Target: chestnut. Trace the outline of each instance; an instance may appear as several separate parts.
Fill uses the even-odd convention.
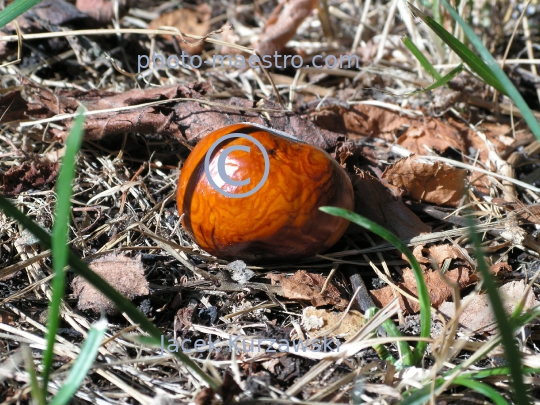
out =
[[[335,244],[344,233],[349,224],[347,220],[324,213],[317,208],[324,206],[333,206],[352,210],[354,206],[354,196],[351,182],[346,172],[331,156],[321,149],[276,131],[254,124],[242,123],[224,127],[209,134],[201,140],[191,152],[182,168],[177,188],[177,204],[183,227],[201,248],[219,258],[229,260],[243,260],[249,263],[276,262],[306,258],[323,252]]]

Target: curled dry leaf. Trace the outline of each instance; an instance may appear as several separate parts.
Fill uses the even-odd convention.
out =
[[[432,307],[437,308],[452,295],[452,288],[442,280],[438,272],[428,271],[422,265],[424,272],[424,276],[427,286]],[[445,276],[455,283],[459,284],[460,288],[464,288],[474,283],[479,279],[466,267],[458,267],[458,268],[445,272]],[[380,289],[370,291],[370,294],[377,306],[382,307],[386,306],[394,299],[394,295],[392,286],[387,286]],[[403,282],[396,283],[398,287],[415,297],[418,297],[417,286],[416,280],[413,271],[408,268],[403,271]],[[406,313],[412,314],[418,312],[420,308],[418,302],[401,295],[396,289],[396,293],[399,298],[400,307]]]
[[[287,42],[292,39],[301,23],[308,17],[317,4],[318,0],[289,0],[284,3],[279,3],[268,20],[261,35],[254,49],[262,55],[267,55],[282,54]]]
[[[60,91],[55,93],[28,80],[21,80],[25,88],[9,95],[9,102],[0,97],[0,123],[10,122],[4,116],[5,111],[12,112],[11,116],[21,120],[25,115],[37,118],[45,118],[60,114],[74,114],[81,103],[90,111],[131,106],[156,101],[177,98],[189,98],[190,100],[128,110],[90,115],[85,121],[85,140],[97,140],[109,135],[136,133],[154,135],[158,133],[163,136],[172,137],[185,144],[193,145],[216,128],[242,122],[250,122],[286,132],[305,142],[327,150],[335,146],[344,136],[317,127],[309,120],[282,110],[279,105],[266,100],[258,106],[255,102],[241,98],[215,99],[203,97],[212,87],[207,83],[191,83],[166,87],[133,90],[122,93],[105,92],[94,90],[85,92],[79,91]],[[62,120],[57,123],[62,125],[62,129],[50,129],[50,133],[59,139],[65,139],[69,130],[70,120]],[[268,112],[264,115],[249,110],[257,107],[280,112]],[[16,114],[10,104],[10,100],[18,100],[18,111]],[[204,98],[221,106],[211,105],[196,101]],[[25,101],[22,105],[19,96]]]
[[[397,143],[414,154],[425,155],[431,148],[440,153],[444,153],[450,148],[457,150],[468,155],[470,147],[479,151],[479,159],[485,163],[488,158],[488,151],[483,140],[471,129],[462,123],[451,119],[445,122],[440,119],[427,116],[410,117],[381,107],[362,104],[355,105],[348,108],[338,104],[324,107],[311,113],[312,119],[317,126],[346,135],[351,139],[358,139],[362,137],[378,137],[393,143],[398,136]],[[504,124],[483,124],[479,128],[495,146],[498,153],[501,155],[516,142],[510,135],[511,127]]]
[[[465,259],[462,254],[456,246],[449,244],[441,244],[437,245],[434,245],[428,248],[427,256],[432,258],[436,261],[439,268],[441,268],[444,261],[448,259]]]
[[[465,182],[467,175],[466,170],[456,168],[440,162],[423,162],[413,156],[400,160],[385,170],[382,178],[391,184],[404,190],[405,193],[414,199],[438,205],[457,207],[465,192]]]
[[[52,183],[55,179],[58,172],[58,163],[52,163],[26,162],[21,165],[13,167],[3,174],[0,173],[0,192],[7,195],[16,195],[24,191],[35,188],[42,188]]]
[[[283,296],[289,299],[310,301],[314,307],[326,305],[333,305],[340,309],[344,309],[348,305],[348,301],[342,297],[336,286],[331,283],[328,285],[326,291],[321,295],[321,291],[326,279],[325,277],[317,274],[309,273],[304,270],[299,270],[292,276],[288,278],[283,274],[268,274],[267,277],[271,279],[272,283],[281,282]]]
[[[319,336],[333,337],[338,336],[348,340],[360,329],[363,324],[363,317],[360,312],[353,310],[348,311],[345,315],[341,312],[334,312],[324,309],[317,309],[313,307],[307,307],[303,309],[302,320],[302,326],[312,334],[316,333]]]
[[[438,244],[440,245],[435,245],[425,248],[425,245],[419,245],[415,246],[413,250],[413,254],[417,260],[421,264],[430,264],[432,259],[434,259],[440,269],[443,263],[447,259],[465,259],[461,253],[458,248],[453,245],[449,244]],[[406,256],[403,253],[402,256],[403,260],[407,260]]]
[[[205,36],[209,31],[210,27],[211,7],[207,4],[203,3],[193,8],[184,8],[175,10],[172,12],[163,14],[149,23],[148,29],[155,29],[164,26],[178,28],[182,33],[200,36]],[[199,54],[203,48],[203,42],[192,38],[183,37],[183,41],[178,35],[178,41],[182,50],[191,55]],[[173,41],[172,35],[164,35],[163,38],[168,41]],[[196,43],[196,45],[189,45]]]
[[[461,259],[465,260],[465,258],[456,246],[449,244],[440,244],[438,245],[434,245],[427,248],[423,247],[426,245],[417,245],[413,250],[413,254],[420,264],[430,264],[431,262],[430,258],[434,259],[440,269],[443,263],[447,259]],[[402,254],[403,259],[407,260],[406,256]]]
[[[118,255],[113,253],[102,257],[91,262],[89,266],[92,270],[106,281],[120,293],[130,300],[138,296],[147,295],[149,292],[148,283],[144,276],[144,270],[139,256],[133,259],[123,255]],[[91,310],[99,313],[102,309],[107,313],[111,314],[117,311],[113,303],[104,296],[93,286],[80,276],[76,276],[72,283],[74,294],[78,299],[78,308],[81,310]]]
[[[494,333],[497,329],[495,316],[491,307],[490,300],[486,294],[476,295],[463,311],[459,318],[459,324],[466,332],[473,333]],[[504,309],[507,315],[511,315],[524,296],[527,285],[523,279],[519,281],[513,281],[501,286],[498,290],[501,296]],[[450,319],[454,317],[455,311],[455,305],[451,302],[445,302],[439,307],[439,311]],[[524,309],[525,311],[540,304],[535,298],[531,290],[524,301]]]
[[[351,177],[352,182],[355,194],[355,212],[356,212],[377,223],[397,235],[402,239],[408,239],[431,231],[431,228],[425,224],[402,202],[400,198],[393,196],[388,189],[377,179],[365,171]],[[352,223],[347,233],[352,233],[363,232],[363,228]]]
[[[313,122],[319,127],[335,131],[346,135],[351,139],[358,139],[362,137],[377,137],[385,139],[389,141],[394,141],[394,135],[399,131],[404,130],[412,124],[412,119],[404,116],[400,116],[394,112],[381,108],[373,106],[361,104],[346,107],[340,104],[334,104],[312,112],[311,114]]]
[[[420,264],[427,264],[431,261],[429,259],[425,257],[423,252],[424,248],[425,245],[416,245],[413,249],[412,253],[417,260]],[[402,254],[402,259],[403,257],[405,261],[406,260],[406,256]]]

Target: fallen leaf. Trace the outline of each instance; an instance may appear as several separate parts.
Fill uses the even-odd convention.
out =
[[[434,149],[442,154],[449,148],[465,151],[465,143],[460,131],[437,119],[430,117],[410,117],[388,109],[365,104],[358,104],[348,108],[338,105],[324,107],[317,111],[312,112],[311,116],[314,123],[322,128],[329,129],[339,133],[346,134],[351,140],[367,137],[373,137],[380,138],[393,143],[397,137],[397,143],[414,154],[424,155],[427,151],[424,145],[429,149]]]
[[[0,98],[0,123],[4,123],[28,119],[28,116],[33,116],[37,118],[44,118],[48,116],[48,112],[47,109],[35,103],[27,102],[23,97],[20,91],[11,91]]]
[[[486,122],[478,125],[477,130],[482,132],[490,142],[494,145],[497,152],[500,156],[504,156],[507,150],[512,148],[516,141],[512,135],[519,126],[513,129],[510,125],[506,124],[492,123]],[[489,151],[484,141],[475,131],[462,122],[449,118],[448,124],[460,131],[461,135],[465,142],[465,151],[474,156],[478,151],[478,159],[483,162],[488,162]]]
[[[355,212],[360,214],[384,227],[395,234],[402,239],[409,239],[422,234],[431,232],[431,228],[422,222],[399,198],[392,196],[388,189],[379,180],[372,176],[367,172],[362,172],[351,177],[352,182],[355,194]],[[347,232],[350,234],[358,233],[364,229],[352,223]]]
[[[0,310],[0,323],[2,323],[14,326],[15,324],[14,319],[12,314],[6,311],[2,310]]]
[[[10,35],[16,33],[16,21],[22,34],[46,31],[58,31],[60,26],[70,23],[79,23],[89,18],[87,14],[79,10],[72,4],[63,0],[43,0],[15,19],[1,28],[0,36]],[[0,57],[4,58],[17,52],[17,43],[11,43],[0,41]],[[53,53],[58,53],[58,44],[62,42],[57,38],[52,38],[45,41],[51,49],[56,49]]]
[[[477,334],[486,333],[492,334],[497,330],[496,319],[491,307],[490,301],[486,293],[481,295],[476,295],[463,311],[459,318],[459,325],[467,331]],[[513,281],[501,286],[498,290],[501,296],[504,309],[507,315],[511,315],[523,297],[527,286],[524,280]],[[439,307],[439,311],[449,318],[453,318],[455,311],[455,305],[451,302],[445,302]],[[540,304],[535,298],[534,293],[530,292],[524,302],[524,310],[527,310]]]
[[[434,245],[428,248],[427,256],[430,257],[430,256],[436,261],[439,268],[441,268],[443,263],[446,259],[461,259],[465,260],[462,254],[458,249],[458,248],[453,245],[449,244],[437,244],[439,245]]]
[[[410,126],[414,120],[408,117],[402,116],[392,111],[378,107],[362,104],[346,107],[340,104],[329,105],[311,113],[311,119],[319,127],[347,135],[351,139],[358,139],[364,137],[378,137],[393,142],[397,133],[404,130]]]
[[[89,265],[90,269],[100,276],[119,292],[128,299],[131,300],[135,297],[149,294],[148,283],[144,276],[144,271],[141,260],[139,256],[133,259],[123,255],[118,255],[113,253],[94,260]],[[108,314],[116,313],[117,310],[112,302],[104,296],[93,286],[80,276],[76,276],[72,282],[72,286],[74,294],[78,299],[78,308],[81,310],[91,310],[95,312],[99,312],[103,309]]]
[[[289,0],[284,3],[279,3],[268,20],[255,46],[255,50],[262,56],[267,55],[275,56],[276,51],[278,55],[282,55],[285,47],[288,41],[293,38],[298,28],[305,18],[309,16],[318,3],[317,0]]]
[[[282,110],[280,105],[266,100],[258,105],[253,101],[240,98],[218,99],[204,98],[222,106],[210,106],[197,101],[212,88],[209,83],[190,83],[183,85],[144,89],[137,89],[121,93],[104,92],[95,90],[85,91],[59,91],[55,93],[23,78],[24,91],[19,92],[26,104],[22,111],[29,115],[35,110],[39,114],[34,118],[45,118],[60,114],[70,114],[75,112],[80,104],[84,103],[89,111],[126,107],[161,100],[169,100],[175,98],[190,98],[194,101],[173,102],[155,106],[89,115],[85,123],[85,140],[97,140],[107,136],[134,132],[153,136],[157,133],[174,138],[184,144],[191,146],[215,129],[226,125],[244,122],[250,122],[286,132],[303,141],[327,150],[333,148],[344,136],[317,127],[309,120]],[[51,128],[49,132],[62,141],[67,136],[71,123],[68,119],[57,122],[62,125],[61,129]],[[250,111],[245,111],[257,107],[278,112],[268,111],[265,115]],[[0,106],[9,105],[0,98]],[[8,122],[0,118],[0,123]]]
[[[413,153],[419,155],[425,155],[431,148],[442,154],[451,148],[468,155],[471,148],[479,151],[479,161],[486,162],[488,158],[488,151],[483,140],[479,137],[475,131],[461,122],[451,119],[446,122],[434,117],[425,116],[411,117],[385,108],[363,104],[346,107],[339,104],[335,104],[317,109],[313,109],[310,114],[312,121],[319,127],[346,135],[352,140],[364,137],[377,137],[393,143],[397,137],[396,143]],[[513,147],[516,141],[511,135],[511,126],[504,124],[484,123],[478,127],[493,144],[500,155],[504,155],[508,149]]]
[[[17,18],[17,21],[21,27],[27,29],[31,27],[38,29],[51,30],[50,25],[62,25],[72,21],[87,18],[87,14],[79,10],[72,4],[64,0],[44,0],[27,11]],[[15,29],[12,22],[5,27],[9,29]]]
[[[489,270],[494,276],[498,276],[500,272],[503,278],[513,272],[513,270],[511,266],[506,262],[500,262],[490,266]]]
[[[272,359],[265,361],[261,363],[262,367],[270,372],[270,373],[275,374],[276,372],[275,367],[280,364],[280,359],[278,358],[272,358]]]
[[[514,212],[520,217],[524,220],[530,223],[536,224],[540,224],[540,204],[534,204],[528,205],[521,203],[509,203],[503,202],[502,207]]]
[[[310,332],[316,332],[318,336],[322,336],[333,337],[338,336],[348,340],[360,329],[363,324],[363,316],[359,311],[351,310],[344,314],[340,312],[335,312],[324,309],[317,309],[313,307],[306,307],[303,311],[301,323],[304,328],[305,329]],[[335,329],[331,330],[333,328],[341,321],[341,323]]]
[[[177,9],[172,12],[163,14],[159,17],[150,22],[148,28],[155,30],[162,26],[173,27],[181,31],[182,33],[200,36],[205,36],[210,30],[211,7],[207,4],[203,3],[192,9],[188,8]],[[198,40],[186,37],[177,37],[182,50],[191,55],[199,54],[203,48],[203,42]],[[168,41],[173,41],[172,35],[164,35],[163,38]],[[189,45],[196,43],[196,45]]]
[[[189,305],[184,308],[180,308],[177,312],[175,321],[175,332],[180,332],[184,329],[189,329],[193,322],[194,312],[197,306]]]
[[[413,153],[419,155],[424,155],[432,149],[440,153],[444,153],[450,148],[463,152],[466,150],[464,139],[458,130],[440,120],[430,117],[426,117],[425,125],[422,121],[415,120],[407,130],[395,142]]]
[[[467,172],[466,170],[456,168],[440,162],[424,162],[414,156],[402,159],[386,169],[383,174],[383,179],[387,181],[391,184],[404,190],[405,193],[414,199],[420,201],[434,204],[454,207],[458,206],[465,192]]]
[[[27,190],[37,188],[42,188],[52,183],[56,178],[58,171],[58,164],[56,163],[25,162],[19,166],[15,166],[11,168],[3,174],[0,173],[0,192],[7,195],[16,195]]]
[[[412,252],[414,256],[420,264],[429,264],[430,260],[424,256],[423,249],[424,251],[424,245],[417,245],[413,248],[413,252]],[[402,256],[406,261],[406,256],[402,254]]]
[[[432,307],[437,308],[452,295],[452,288],[441,279],[438,272],[428,271],[422,266],[425,279]],[[458,268],[445,272],[445,276],[455,283],[459,284],[460,288],[464,288],[476,282],[478,278],[466,267],[458,267]],[[378,307],[384,307],[390,303],[394,298],[394,294],[392,286],[387,286],[380,289],[370,291],[371,296]],[[417,284],[413,271],[408,268],[403,271],[403,282],[395,284],[400,288],[415,297],[418,297]],[[420,308],[419,303],[408,298],[402,295],[396,290],[401,309],[406,313],[410,314],[417,313]]]
[[[101,25],[111,22],[115,15],[114,9],[117,5],[119,14],[118,17],[123,17],[129,9],[129,0],[76,0],[76,8],[81,11],[86,13],[91,18]]]
[[[271,273],[266,276],[271,279],[272,283],[280,282],[282,287],[283,296],[289,299],[310,301],[314,307],[326,305],[333,305],[340,309],[344,309],[348,305],[348,301],[342,297],[336,286],[331,283],[327,286],[325,293],[321,295],[321,291],[326,279],[325,277],[317,274],[309,273],[304,270],[299,270],[292,276],[288,278],[283,274],[279,274]]]

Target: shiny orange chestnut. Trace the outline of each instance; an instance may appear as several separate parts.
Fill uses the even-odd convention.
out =
[[[230,260],[240,259],[250,263],[274,262],[306,258],[322,252],[334,245],[344,233],[348,225],[347,220],[324,213],[317,208],[324,206],[334,206],[352,210],[354,206],[354,197],[351,181],[342,167],[323,150],[265,128],[249,124],[235,124],[217,130],[204,137],[191,152],[181,171],[177,192],[177,204],[184,228],[202,249],[219,258]],[[259,142],[259,146],[250,139],[238,135],[250,136]],[[258,186],[258,190],[250,195],[246,195]],[[266,167],[268,178],[263,181]],[[205,159],[208,153],[207,165],[205,171]],[[211,181],[207,178],[206,173],[210,173]]]

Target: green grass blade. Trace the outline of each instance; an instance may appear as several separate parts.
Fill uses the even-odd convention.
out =
[[[497,392],[498,391],[489,385],[462,377],[457,377],[454,381],[455,384],[461,385],[471,389],[485,396],[491,400],[495,405],[509,405],[505,398]]]
[[[492,72],[504,88],[503,93],[508,95],[514,102],[522,114],[529,127],[537,139],[540,140],[540,125],[527,104],[519,92],[508,77],[504,72],[488,50],[482,43],[480,39],[475,33],[473,29],[461,18],[456,10],[450,6],[447,0],[440,0],[443,5],[451,15],[460,25],[464,32],[481,56],[486,62]]]
[[[68,376],[55,396],[48,405],[64,405],[69,402],[79,388],[92,365],[95,359],[107,328],[107,323],[106,319],[101,319],[93,325],[89,332],[87,337],[82,346],[80,353],[70,371]]]
[[[407,97],[428,91],[432,90],[447,84],[450,81],[456,76],[464,70],[463,66],[464,65],[460,64],[446,75],[435,82],[431,85],[423,89],[409,93],[400,95],[402,96]]]
[[[124,312],[147,333],[154,339],[155,345],[160,345],[162,332],[135,307],[131,302],[118,292],[102,278],[94,272],[76,255],[70,249],[69,256],[69,265],[74,273],[81,276],[100,291],[104,295],[111,300],[119,311]],[[16,208],[10,201],[0,194],[0,208],[8,216],[16,220],[26,229],[39,239],[41,244],[47,249],[51,249],[51,237],[46,231]],[[196,374],[214,390],[219,389],[219,384],[212,378],[205,373],[187,356],[180,352],[173,352],[174,356],[195,374]]]
[[[455,384],[470,388],[479,393],[491,399],[494,404],[499,405],[508,405],[508,403],[495,389],[488,385],[471,379],[467,376],[459,376],[452,382]],[[430,383],[422,388],[415,391],[410,395],[404,398],[400,403],[400,405],[423,405],[428,402],[432,391],[432,384]],[[435,388],[440,387],[444,382],[444,378],[438,378],[435,382]]]
[[[409,3],[412,13],[424,21],[451,49],[475,72],[489,85],[495,88],[500,92],[507,95],[505,88],[489,66],[477,55],[473,52],[433,19]]]
[[[343,209],[335,207],[320,207],[319,209],[324,212],[333,215],[342,217],[363,227],[383,238],[393,245],[406,256],[409,261],[416,279],[418,294],[420,305],[420,337],[430,338],[430,333],[431,321],[430,300],[429,295],[423,274],[420,265],[405,243],[396,236],[383,227],[368,219],[356,213]],[[418,342],[413,355],[413,364],[418,365],[421,361],[427,347],[427,342]]]
[[[1,28],[43,0],[16,0],[5,8],[5,9],[0,12],[0,28]]]
[[[509,367],[497,367],[468,373],[464,373],[456,378],[468,379],[466,380],[475,379],[482,379],[494,376],[507,376],[510,372]],[[428,401],[431,394],[432,387],[431,382],[419,389],[414,391],[401,402],[401,405],[415,405],[424,404]],[[523,367],[522,373],[527,375],[540,372],[540,368]],[[444,378],[437,378],[435,382],[435,388],[440,387],[444,382]],[[451,370],[443,374],[445,376],[453,370]]]
[[[478,269],[482,275],[482,284],[488,295],[500,333],[502,343],[505,349],[506,356],[510,370],[515,402],[521,405],[529,404],[526,387],[523,380],[522,369],[521,354],[514,338],[514,329],[511,321],[505,312],[493,275],[490,273],[482,253],[480,239],[473,220],[467,217],[468,225],[471,229],[470,236],[473,242],[477,256],[477,265]]]
[[[504,376],[509,375],[510,371],[509,367],[497,367],[478,371],[470,373],[463,373],[460,377],[466,378],[481,379],[494,376]],[[531,374],[540,372],[540,368],[522,367],[522,374]]]
[[[402,356],[401,364],[404,366],[412,366],[414,361],[412,353],[409,346],[407,342],[403,341],[398,342]],[[403,336],[395,324],[391,319],[387,319],[382,325],[384,329],[389,337],[401,337]],[[392,364],[396,364],[396,359],[387,351],[385,345],[374,345],[373,347],[377,352],[381,358],[386,361],[390,361]],[[368,315],[370,319],[372,317],[381,310],[378,308],[373,307],[368,309]]]
[[[430,74],[435,80],[439,80],[442,77],[437,71],[431,63],[422,53],[410,39],[405,36],[402,40],[404,44],[411,52],[417,59],[426,72]]]
[[[537,306],[530,309],[523,314],[517,313],[515,310],[512,315],[511,320],[514,330],[519,330],[522,326],[527,324],[531,322],[535,319],[540,318],[540,306]]]
[[[69,250],[68,246],[72,185],[75,172],[76,158],[82,141],[84,117],[81,110],[75,119],[73,126],[67,138],[65,146],[65,153],[59,173],[57,183],[57,202],[55,210],[55,217],[52,234],[52,265],[54,273],[54,277],[51,283],[52,289],[52,295],[48,310],[48,317],[46,338],[47,344],[43,356],[43,389],[46,391],[54,355],[53,349],[57,332],[60,322],[60,308],[64,294],[65,286],[65,275],[63,269],[67,265]]]

